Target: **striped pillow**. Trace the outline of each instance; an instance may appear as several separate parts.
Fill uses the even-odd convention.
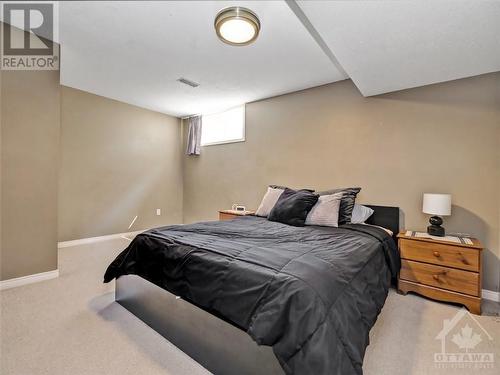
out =
[[[321,196],[334,194],[342,192],[343,196],[340,204],[338,225],[347,224],[351,222],[352,211],[354,207],[356,197],[362,188],[358,187],[352,187],[350,188],[346,188],[334,189],[316,193]]]
[[[286,188],[279,187],[269,186],[266,193],[263,198],[256,212],[256,216],[267,217],[275,205],[279,198]]]
[[[320,196],[317,202],[308,214],[306,218],[305,225],[313,225],[324,226],[337,227],[338,225],[339,212],[341,200],[343,196],[342,192],[334,194],[328,195],[324,195]]]

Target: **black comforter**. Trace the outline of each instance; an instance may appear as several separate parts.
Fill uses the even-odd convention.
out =
[[[224,222],[207,222],[188,225],[171,226],[150,230],[137,236],[131,243],[109,266],[104,277],[105,283],[124,274],[136,274],[173,293],[221,317],[244,330],[259,344],[272,346],[276,356],[287,374],[361,374],[364,354],[369,341],[369,330],[373,326],[386,298],[391,278],[395,276],[400,266],[399,256],[393,240],[384,230],[366,225],[347,225],[340,228],[316,227],[293,227],[259,218],[247,216]]]

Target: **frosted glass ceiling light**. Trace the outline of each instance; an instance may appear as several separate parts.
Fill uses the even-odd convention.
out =
[[[258,36],[260,29],[260,22],[256,14],[244,7],[230,7],[221,10],[215,18],[214,26],[219,39],[228,44],[235,46],[242,46],[250,44],[255,41]]]

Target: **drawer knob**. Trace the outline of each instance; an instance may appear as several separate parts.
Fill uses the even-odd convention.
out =
[[[433,274],[433,279],[437,281],[441,281],[440,280],[439,276],[444,276],[448,273],[446,272],[448,271],[444,270],[442,271],[438,274]]]
[[[461,260],[463,263],[468,265],[469,263],[465,257],[462,252],[458,252],[458,254],[461,258]]]
[[[438,251],[434,251],[433,254],[435,257],[440,257],[440,253]]]

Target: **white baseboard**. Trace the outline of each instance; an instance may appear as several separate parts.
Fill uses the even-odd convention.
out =
[[[482,292],[482,298],[496,302],[500,302],[500,292],[497,292],[489,290],[483,289]]]
[[[127,232],[101,236],[88,238],[58,242],[58,248],[65,248],[85,244],[93,243],[98,242],[125,237],[129,237],[130,239],[134,237],[138,234],[144,232],[144,230],[141,231]]]
[[[0,290],[4,290],[20,286],[39,282],[52,279],[59,277],[59,271],[57,268],[56,270],[45,272],[30,275],[11,279],[0,281]]]

